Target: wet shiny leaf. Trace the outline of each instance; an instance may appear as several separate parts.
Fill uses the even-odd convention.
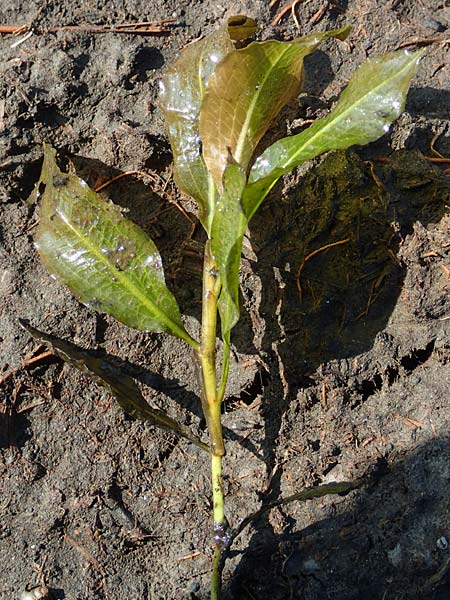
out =
[[[135,381],[122,370],[102,358],[97,357],[92,351],[85,350],[69,342],[37,330],[24,320],[19,319],[21,326],[35,338],[43,342],[60,358],[90,377],[98,384],[106,388],[114,397],[125,412],[135,418],[146,421],[157,427],[172,431],[178,435],[187,439],[203,450],[209,453],[209,447],[198,439],[188,428],[175,421],[162,410],[151,407],[143,397]]]
[[[244,39],[257,26],[254,21],[245,17],[231,17],[229,21],[210,35],[189,45],[183,50],[178,58],[166,71],[161,81],[160,101],[164,112],[174,159],[174,178],[178,187],[196,200],[200,208],[200,218],[206,230],[209,232],[216,195],[214,183],[209,174],[202,156],[202,149],[198,123],[200,108],[209,78],[219,62],[234,49],[232,40]]]
[[[176,300],[165,284],[161,258],[155,245],[139,227],[124,217],[119,209],[91,190],[83,180],[74,175],[60,172],[55,160],[56,151],[46,144],[44,150],[44,161],[39,185],[44,185],[40,221],[35,238],[36,247],[44,264],[53,276],[65,284],[80,301],[93,309],[110,314],[128,326],[145,331],[165,331],[173,334],[196,346],[183,326]]]
[[[402,50],[368,60],[358,68],[333,110],[325,117],[314,122],[309,128],[294,136],[281,139],[268,148],[255,162],[250,172],[249,183],[244,193],[243,200],[244,208],[250,219],[263,199],[280,177],[302,163],[327,151],[347,148],[355,144],[366,144],[377,139],[389,130],[389,126],[403,111],[410,82],[415,73],[422,51],[412,53]]]
[[[209,171],[212,175],[219,190],[222,190],[222,176],[227,164],[228,153],[231,152],[233,159],[245,170],[258,143],[282,107],[299,93],[304,57],[314,51],[323,40],[330,37],[336,37],[343,39],[348,35],[349,27],[343,29],[314,34],[289,42],[268,41],[264,42],[255,42],[243,49],[229,52],[217,66],[209,79],[200,111],[199,131],[203,146],[203,156]]]

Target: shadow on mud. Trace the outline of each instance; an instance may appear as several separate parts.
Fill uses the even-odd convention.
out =
[[[253,266],[261,281],[262,296],[259,306],[259,315],[265,331],[261,349],[265,353],[270,379],[268,394],[261,388],[266,437],[263,445],[267,474],[272,473],[276,463],[276,446],[284,414],[300,390],[320,382],[319,366],[330,361],[353,359],[372,348],[375,338],[386,326],[402,289],[405,270],[396,255],[406,235],[411,233],[417,220],[423,225],[439,221],[444,213],[450,190],[448,179],[417,152],[402,151],[364,163],[354,152],[332,154],[283,195],[275,193],[253,221],[251,240],[257,259]],[[381,598],[392,589],[404,594],[396,597],[419,597],[404,591],[410,574],[402,569],[418,563],[429,574],[438,568],[444,557],[436,548],[439,531],[433,529],[433,519],[445,509],[442,488],[437,486],[436,496],[406,476],[412,470],[422,470],[423,483],[434,489],[425,465],[435,468],[432,462],[449,443],[443,441],[430,444],[394,468],[388,478],[373,488],[359,494],[357,511],[313,525],[300,533],[277,535],[267,519],[261,518],[248,550],[244,552],[225,599],[275,598],[334,598],[338,599]],[[430,519],[429,537],[422,549],[407,537],[414,537],[413,521]],[[404,506],[390,506],[390,489],[398,488],[400,476],[405,480]],[[383,383],[375,378],[359,382],[361,398],[368,397],[379,389]],[[280,497],[280,479],[275,478],[264,503]],[[251,331],[239,327],[239,339],[251,339]],[[422,351],[427,357],[434,349],[431,341]],[[420,354],[403,358],[421,364]],[[436,477],[449,477],[448,464]],[[277,403],[263,401],[266,396],[277,399]],[[373,537],[380,527],[380,539]],[[392,522],[401,519],[394,530]],[[423,599],[433,597],[424,591]]]
[[[294,180],[285,195],[278,188],[252,222],[251,243],[258,262],[246,261],[261,283],[261,296],[256,300],[257,314],[244,313],[233,338],[237,351],[265,354],[267,369],[246,400],[246,404],[259,395],[264,398],[264,380],[270,385],[270,396],[279,398],[276,404],[263,404],[265,431],[263,451],[268,474],[275,468],[275,450],[283,416],[300,389],[316,384],[318,366],[331,360],[350,359],[370,349],[378,333],[384,329],[401,292],[404,273],[396,253],[417,220],[424,225],[441,219],[449,192],[448,178],[417,153],[404,151],[364,163],[355,152],[331,154],[299,182]],[[437,571],[444,559],[444,551],[436,547],[436,540],[445,534],[433,526],[434,516],[448,510],[443,478],[450,479],[447,456],[450,448],[447,440],[439,440],[422,448],[366,489],[354,493],[355,509],[339,513],[339,502],[330,499],[331,512],[338,513],[296,533],[277,534],[264,516],[257,522],[250,545],[243,551],[231,582],[226,587],[224,598],[244,600],[264,597],[350,600],[360,598],[384,598],[383,593],[402,593],[414,564],[423,570],[424,577]],[[128,216],[137,223],[155,240],[162,254],[170,287],[174,290],[183,311],[199,319],[200,308],[202,232],[176,206],[143,183],[129,180],[111,188],[111,198],[129,210]],[[164,392],[200,417],[198,399],[173,381],[156,382],[154,373],[134,371],[135,377],[155,388],[165,384]],[[86,179],[86,170],[108,179],[116,174],[100,163],[83,159],[76,161]],[[428,538],[418,541],[414,538],[414,522],[429,518]],[[390,498],[400,485],[404,488],[404,502],[391,505]],[[257,348],[254,343],[255,317],[264,332]],[[279,496],[279,479],[274,481],[267,502]],[[188,256],[191,270],[184,270]],[[249,305],[247,288],[244,309]],[[99,343],[105,333],[99,328]],[[227,436],[240,440],[232,431]]]
[[[319,600],[330,598],[337,600],[352,600],[392,598],[446,599],[450,597],[450,579],[445,569],[449,560],[449,529],[442,530],[442,524],[449,516],[448,493],[450,440],[438,439],[426,444],[389,468],[380,461],[367,487],[352,492],[351,510],[344,510],[342,499],[337,496],[329,496],[326,502],[329,517],[318,521],[300,531],[293,532],[297,521],[291,518],[291,528],[280,534],[274,533],[265,516],[253,524],[254,532],[248,547],[234,552],[240,559],[232,577],[224,586],[224,600],[253,600],[257,598]],[[293,508],[286,507],[287,514]]]

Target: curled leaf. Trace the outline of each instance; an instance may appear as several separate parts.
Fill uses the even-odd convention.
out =
[[[35,238],[35,243],[43,263],[52,274],[67,286],[80,301],[94,309],[111,315],[128,326],[142,330],[163,331],[176,335],[196,347],[197,343],[189,335],[184,328],[176,300],[165,284],[161,257],[154,243],[139,227],[123,216],[120,210],[111,203],[106,202],[97,194],[91,190],[83,180],[74,175],[61,172],[55,161],[55,150],[46,144],[44,148],[44,160],[40,181],[44,186],[39,224]]]
[[[247,39],[254,35],[258,29],[258,26],[255,20],[251,18],[244,15],[236,15],[238,16],[233,16],[228,19],[228,32],[231,39],[235,41],[242,41]]]
[[[21,326],[35,338],[43,342],[60,358],[90,377],[97,383],[106,388],[114,397],[125,412],[135,418],[146,421],[157,427],[169,430],[190,441],[203,450],[209,452],[208,446],[202,442],[186,427],[175,421],[163,411],[152,407],[146,402],[134,380],[120,369],[102,358],[97,357],[93,352],[83,349],[69,342],[37,330],[24,320],[19,319]]]
[[[243,40],[256,28],[256,23],[246,17],[239,16],[230,18],[227,23],[208,36],[187,46],[176,60],[166,71],[160,83],[160,100],[164,113],[174,159],[174,178],[178,187],[196,200],[200,208],[200,218],[205,228],[209,232],[216,195],[214,183],[209,174],[202,156],[202,147],[199,130],[199,114],[206,87],[211,75],[218,64],[234,48],[232,40]]]

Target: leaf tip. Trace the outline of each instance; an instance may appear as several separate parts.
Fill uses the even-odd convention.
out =
[[[28,320],[24,319],[19,317],[18,320],[19,324],[24,330],[29,331],[29,324]]]
[[[244,15],[236,15],[228,18],[228,33],[231,40],[236,41],[243,41],[251,37],[260,28],[255,20],[251,18]]]
[[[343,41],[345,41],[348,37],[351,31],[352,27],[349,23],[336,32],[335,36],[338,40]]]
[[[44,155],[40,179],[38,183],[42,183],[46,184],[51,183],[51,179],[54,174],[60,171],[57,165],[56,158],[57,152],[55,148],[51,146],[48,142],[43,142],[43,155]]]

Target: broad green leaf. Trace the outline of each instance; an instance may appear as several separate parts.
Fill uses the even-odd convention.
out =
[[[212,175],[218,189],[222,191],[222,176],[225,170],[230,152],[233,158],[245,170],[258,143],[282,107],[299,93],[304,57],[314,51],[323,40],[330,37],[336,37],[343,39],[347,36],[350,28],[346,28],[310,35],[291,42],[281,42],[275,41],[255,42],[243,49],[229,52],[217,66],[209,79],[200,112],[199,131],[203,146],[203,156],[209,171]]]
[[[332,150],[344,149],[356,144],[366,144],[377,139],[389,130],[389,125],[403,112],[409,86],[423,51],[412,53],[402,50],[368,60],[358,68],[347,87],[342,93],[334,109],[325,117],[316,121],[307,129],[295,136],[284,138],[267,148],[255,162],[249,176],[249,183],[243,195],[244,210],[250,219],[263,199],[280,177],[302,163],[323,153]]]
[[[174,178],[178,187],[196,200],[200,208],[200,220],[209,233],[212,212],[214,207],[216,193],[214,184],[208,172],[201,153],[201,143],[198,123],[200,108],[208,81],[217,64],[234,48],[232,40],[245,39],[256,27],[255,22],[247,17],[231,17],[227,23],[210,35],[189,45],[183,50],[178,58],[166,71],[161,81],[160,99],[164,112],[174,159]]]
[[[239,270],[243,238],[248,222],[246,217],[241,208],[241,196],[246,183],[245,173],[238,163],[230,162],[223,176],[224,191],[217,204],[212,226],[211,245],[212,252],[215,258],[221,279],[222,287],[219,299],[219,309],[221,320],[222,335],[224,342],[229,344],[229,333],[239,318],[238,292],[239,288]]]
[[[43,263],[54,276],[67,286],[82,303],[101,312],[106,312],[130,327],[145,331],[165,331],[178,336],[194,346],[198,345],[184,329],[176,300],[165,284],[161,258],[154,243],[139,227],[124,217],[119,209],[91,190],[83,180],[74,175],[62,173],[55,162],[56,151],[46,144],[44,148],[44,161],[39,184],[44,186],[39,226],[35,238],[35,242]]]
[[[102,358],[96,356],[93,352],[81,348],[69,342],[37,330],[24,320],[19,319],[20,325],[35,338],[43,342],[59,357],[63,360],[89,376],[97,383],[106,388],[115,398],[125,412],[135,418],[146,421],[157,427],[169,430],[190,441],[203,450],[209,452],[208,446],[202,442],[186,427],[180,424],[167,415],[164,411],[152,407],[146,402],[134,380],[122,370]]]

